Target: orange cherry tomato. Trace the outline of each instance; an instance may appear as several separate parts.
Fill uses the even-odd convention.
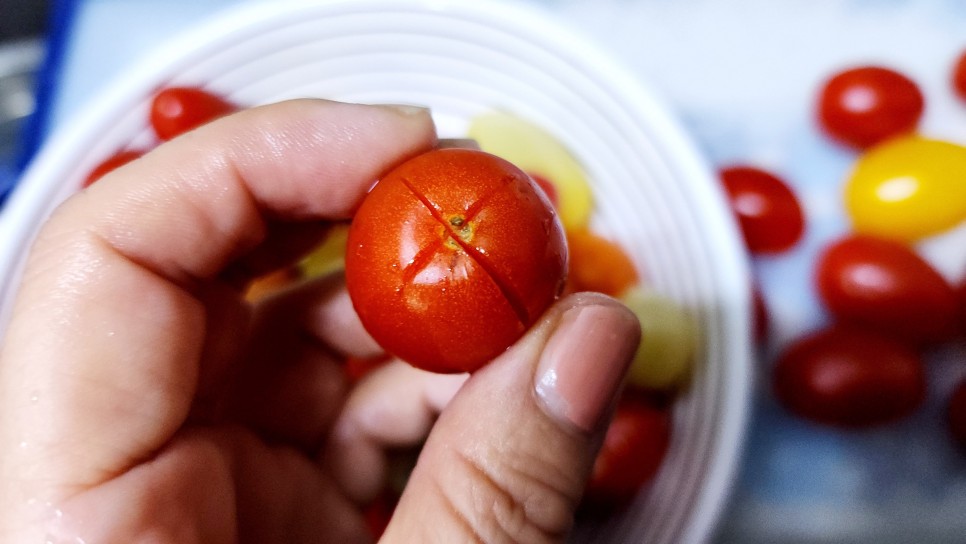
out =
[[[583,291],[595,291],[617,297],[639,282],[638,272],[633,262],[620,245],[585,229],[567,232],[568,244],[570,255],[569,290],[574,292]]]
[[[407,161],[383,177],[363,201],[349,228],[345,269],[347,287],[357,313],[366,329],[385,350],[422,369],[439,372],[463,372],[477,369],[515,342],[559,295],[565,282],[567,266],[567,248],[563,227],[546,196],[523,171],[503,159],[481,151],[454,148],[433,150]]]
[[[245,291],[244,297],[247,302],[256,303],[277,293],[285,288],[290,286],[300,278],[296,270],[292,268],[283,268],[266,274],[250,282]]]
[[[181,134],[198,127],[219,117],[232,113],[238,109],[235,105],[228,102],[221,97],[201,89],[189,87],[170,87],[162,90],[156,94],[152,102],[150,112],[150,122],[158,137],[163,140],[169,140]]]
[[[141,157],[146,152],[139,150],[126,150],[120,151],[109,157],[95,167],[89,174],[82,184],[82,187],[88,187],[108,173],[116,169]]]

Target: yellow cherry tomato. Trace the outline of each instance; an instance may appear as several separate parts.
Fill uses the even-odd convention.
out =
[[[887,141],[869,150],[856,163],[845,188],[845,204],[856,231],[909,242],[944,231],[966,220],[966,147],[943,141],[914,136],[904,136]]]
[[[636,315],[641,323],[642,339],[628,372],[628,385],[655,390],[668,390],[681,387],[690,377],[698,338],[697,326],[692,317],[682,306],[670,298],[646,287],[635,287],[625,292],[621,299]]]
[[[483,150],[508,160],[529,174],[542,177],[554,185],[558,198],[557,211],[566,230],[570,231],[587,227],[593,206],[592,191],[582,167],[566,148],[554,137],[543,129],[514,116],[499,112],[490,112],[472,118],[467,135],[476,141]]]
[[[339,224],[332,227],[324,240],[298,263],[298,270],[303,278],[310,279],[324,276],[344,268],[344,264],[348,231],[348,224]]]

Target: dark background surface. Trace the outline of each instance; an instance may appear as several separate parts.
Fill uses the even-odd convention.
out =
[[[45,0],[0,0],[0,42],[18,38],[33,36],[40,34],[45,26],[48,9],[49,1]]]

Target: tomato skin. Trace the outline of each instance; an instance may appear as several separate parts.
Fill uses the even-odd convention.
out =
[[[643,395],[628,391],[621,397],[595,462],[585,493],[586,499],[594,503],[618,506],[626,503],[635,497],[639,489],[654,477],[661,465],[669,447],[672,432],[670,414],[667,408]]]
[[[957,297],[952,287],[939,273],[907,246],[895,241],[867,235],[850,235],[831,243],[817,259],[815,276],[819,295],[826,308],[841,322],[864,326],[919,345],[944,341],[956,336],[958,309]]]
[[[747,166],[733,166],[721,170],[720,177],[729,198],[731,207],[738,219],[747,248],[750,252],[758,254],[772,254],[781,252],[790,248],[801,238],[805,225],[804,214],[796,196],[785,182],[771,173],[758,168]]]
[[[966,379],[962,379],[957,385],[949,399],[947,406],[947,421],[949,430],[953,438],[965,453],[966,451]]]
[[[966,183],[962,182],[962,172],[966,171],[966,147],[949,142],[911,135],[894,138],[867,151],[857,161],[846,183],[844,193],[846,208],[855,230],[910,242],[944,231],[966,220]]]
[[[158,92],[153,98],[150,110],[150,122],[157,136],[162,140],[169,140],[224,115],[232,113],[238,109],[235,105],[230,103],[218,96],[198,88],[188,87],[168,87]]]
[[[963,51],[960,55],[953,69],[952,76],[952,87],[957,96],[963,100],[966,100],[966,51]]]
[[[915,129],[924,110],[924,97],[916,83],[904,75],[892,69],[876,66],[863,66],[842,71],[829,79],[821,89],[818,107],[819,122],[828,134],[837,140],[855,148],[862,149],[892,137],[911,132]]]
[[[545,177],[531,173],[530,175],[539,188],[543,190],[551,204],[556,208],[559,204],[559,196],[555,185]]]
[[[568,254],[563,228],[547,197],[522,170],[491,154],[469,149],[439,149],[417,156],[394,169],[380,180],[362,203],[351,224],[347,241],[346,283],[355,308],[365,328],[385,350],[417,367],[436,372],[463,372],[475,370],[506,349],[526,331],[561,292],[566,276]]]
[[[101,178],[108,173],[143,156],[145,152],[140,150],[122,150],[112,155],[97,165],[88,175],[82,183],[82,187],[86,188]]]
[[[777,397],[787,409],[798,415],[820,423],[849,428],[862,428],[893,422],[913,412],[924,400],[926,387],[924,364],[919,354],[902,342],[862,329],[839,326],[832,326],[796,340],[779,355],[773,374],[773,388]]]

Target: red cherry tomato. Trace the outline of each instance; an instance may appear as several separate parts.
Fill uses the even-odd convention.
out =
[[[470,149],[439,149],[413,158],[383,177],[364,200],[350,226],[345,267],[347,288],[362,323],[382,348],[417,367],[438,372],[462,372],[475,370],[516,341],[562,291],[567,268],[567,248],[562,225],[546,196],[523,171],[494,155]]]
[[[786,183],[777,177],[761,169],[745,166],[735,166],[721,170],[720,175],[732,208],[738,219],[748,249],[753,253],[777,253],[789,249],[800,239],[804,229],[804,214],[796,197]]]
[[[835,326],[805,336],[794,342],[779,355],[773,375],[774,393],[787,409],[803,417],[825,424],[847,427],[865,427],[891,422],[909,414],[919,406],[925,395],[925,375],[923,362],[919,354],[905,344],[879,334],[856,328]]]
[[[954,67],[952,77],[952,83],[954,91],[961,99],[966,100],[966,50],[960,56]]]
[[[188,87],[170,87],[160,91],[153,99],[150,112],[150,122],[158,137],[163,140],[169,140],[177,136],[200,126],[217,118],[231,113],[237,110],[236,106],[217,96],[201,89]]]
[[[662,463],[670,443],[671,431],[670,415],[667,408],[639,394],[628,392],[621,398],[594,464],[591,477],[584,496],[593,503],[619,506],[631,500],[643,486],[654,477]]]
[[[830,136],[845,144],[862,149],[891,137],[910,132],[915,129],[924,110],[924,98],[916,83],[904,75],[888,68],[873,66],[864,66],[843,71],[832,77],[821,90],[818,107],[820,124]]]
[[[947,411],[947,416],[948,426],[953,438],[965,452],[966,450],[966,379],[962,379],[952,394],[948,402]]]
[[[144,151],[136,150],[125,150],[116,153],[109,157],[94,168],[89,174],[82,184],[82,187],[87,187],[108,173],[144,155]]]
[[[839,321],[873,328],[890,336],[907,340],[917,344],[925,344],[943,341],[955,336],[958,316],[958,303],[952,286],[926,262],[907,246],[895,241],[868,235],[850,235],[833,243],[819,256],[816,267],[816,278],[819,295],[826,307]]]

